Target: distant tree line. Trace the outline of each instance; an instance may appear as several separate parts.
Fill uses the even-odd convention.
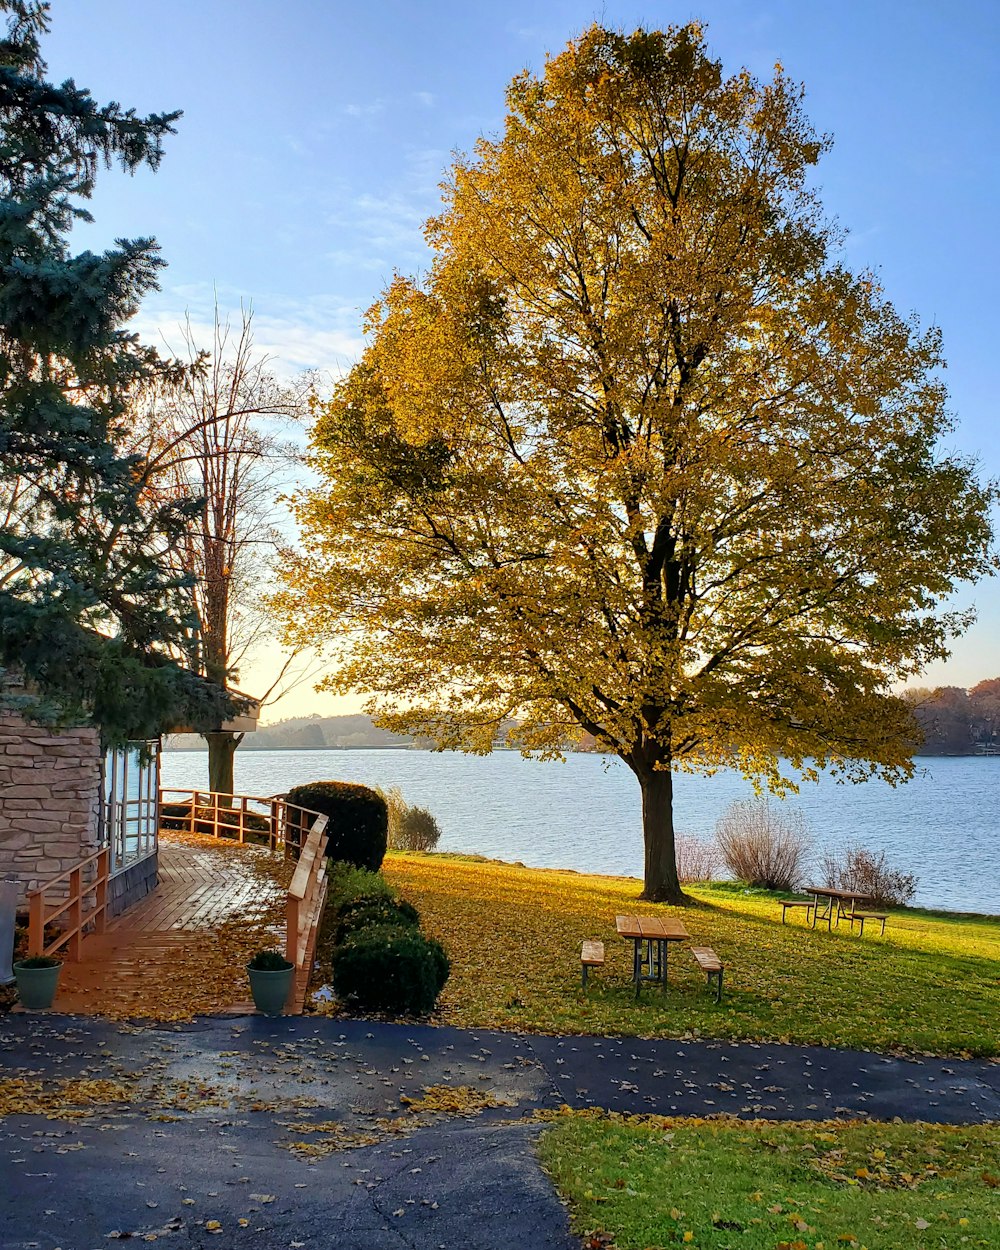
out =
[[[924,735],[924,742],[917,755],[963,755],[1000,753],[1000,677],[983,680],[968,690],[954,686],[940,687],[936,689],[917,688],[906,691],[904,697],[911,707]]]
[[[317,715],[289,718],[271,725],[259,727],[254,733],[247,735],[240,750],[309,749],[354,749],[410,746],[413,742],[412,736],[393,733],[376,728],[368,716],[360,713],[338,716],[324,717]],[[205,745],[204,739],[192,734],[176,734],[167,738],[165,745],[168,749],[202,749]]]

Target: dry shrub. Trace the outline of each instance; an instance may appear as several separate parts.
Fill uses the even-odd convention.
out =
[[[766,797],[733,802],[717,823],[716,836],[724,862],[735,878],[748,884],[774,890],[794,890],[801,880],[811,854],[811,840],[803,815],[795,810],[777,812]]]
[[[907,906],[915,895],[918,879],[916,875],[902,872],[891,867],[883,850],[877,854],[851,842],[839,852],[825,851],[822,860],[822,871],[825,884],[831,888],[855,891],[868,896],[877,908]]]
[[[435,848],[441,836],[441,830],[434,816],[426,809],[406,804],[399,787],[395,786],[386,791],[380,791],[387,804],[389,820],[388,844],[391,849],[413,851],[428,851]]]
[[[680,834],[675,837],[675,853],[678,876],[681,883],[709,882],[715,879],[721,863],[721,859],[718,846],[714,840],[702,840],[692,835]]]
[[[398,848],[407,850],[426,851],[434,849],[441,836],[441,830],[434,816],[427,810],[417,806],[407,807],[400,824]]]

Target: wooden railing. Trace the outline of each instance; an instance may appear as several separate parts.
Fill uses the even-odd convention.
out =
[[[282,849],[286,858],[298,858],[300,846],[316,818],[317,813],[288,803],[282,795],[268,797],[224,794],[209,791],[160,789],[160,827],[162,831],[179,830],[224,839],[265,844],[272,850]]]
[[[28,935],[28,956],[51,955],[65,946],[67,958],[78,961],[85,928],[98,934],[105,931],[110,871],[110,849],[105,848],[87,857],[59,876],[50,880],[27,896],[29,912]],[[67,914],[58,935],[46,945],[45,926]],[[58,893],[61,900],[50,899],[54,891]],[[64,884],[68,895],[61,899]],[[59,903],[50,909],[50,901]]]
[[[315,949],[316,938],[327,890],[326,871],[327,815],[316,815],[298,860],[287,894],[285,958],[296,965],[297,973],[310,968]]]
[[[242,842],[256,842],[297,861],[286,895],[285,956],[297,969],[287,1008],[291,1012],[301,1014],[327,891],[326,856],[328,817],[287,802],[283,796],[257,797],[198,791],[160,790],[160,830],[179,830]]]

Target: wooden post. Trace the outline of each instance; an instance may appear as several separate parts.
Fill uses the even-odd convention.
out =
[[[199,796],[198,791],[192,791],[189,814],[189,832],[194,836],[196,821],[196,814],[198,806],[198,802]]]
[[[103,934],[106,929],[109,874],[109,850],[106,846],[100,853],[97,862],[97,878],[95,883],[96,905],[94,920],[94,933]]]
[[[44,920],[45,910],[43,889],[39,889],[29,896],[28,956],[38,956],[43,953],[44,945]]]
[[[298,950],[299,910],[300,904],[298,899],[289,894],[287,900],[286,933],[286,939],[285,958],[298,968]]]
[[[270,848],[273,853],[277,849],[280,805],[280,801],[274,798],[270,800],[269,835]]]
[[[68,911],[68,919],[70,927],[70,935],[67,950],[68,958],[78,961],[80,957],[80,951],[82,936],[83,873],[81,867],[75,867],[69,875],[70,903]]]

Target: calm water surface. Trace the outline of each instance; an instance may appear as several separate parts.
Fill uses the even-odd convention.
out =
[[[640,796],[637,782],[621,762],[587,754],[570,755],[564,763],[525,760],[517,752],[501,751],[487,757],[405,750],[238,751],[236,758],[236,790],[264,797],[313,780],[338,779],[401,789],[406,802],[430,809],[442,829],[441,850],[474,853],[533,866],[570,868],[585,872],[641,877],[643,861]],[[803,812],[818,848],[840,848],[850,839],[874,851],[885,850],[893,866],[918,875],[917,905],[1000,914],[1000,757],[923,759],[912,782],[894,789],[879,781],[840,786],[829,778],[803,785],[800,795],[786,801]],[[675,817],[677,830],[701,836],[712,835],[718,818],[733,800],[752,796],[751,787],[737,774],[728,772],[709,777],[680,774],[675,779]],[[207,756],[203,751],[164,752],[162,768],[164,787],[207,787]]]

